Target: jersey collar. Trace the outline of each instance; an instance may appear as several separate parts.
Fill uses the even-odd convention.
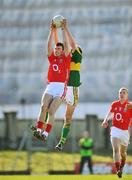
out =
[[[120,105],[125,105],[129,102],[128,101],[127,99],[123,104],[119,101]]]

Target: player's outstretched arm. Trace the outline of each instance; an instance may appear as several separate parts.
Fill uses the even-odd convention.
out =
[[[48,56],[50,56],[53,50],[52,44],[53,38],[53,34],[54,30],[53,23],[51,22],[49,35],[48,38],[47,46]]]
[[[66,21],[65,24],[65,30],[68,37],[68,40],[71,47],[74,53],[75,49],[76,51],[77,45],[74,38],[73,37],[68,28],[68,24],[66,20],[64,21]]]
[[[106,116],[103,122],[102,121],[102,126],[103,128],[107,128],[108,126],[108,121],[112,119],[114,114],[111,112],[109,112]]]
[[[55,46],[59,41],[58,32],[56,27],[54,27],[54,40]]]
[[[68,55],[70,51],[68,45],[68,40],[66,35],[65,26],[65,20],[64,18],[62,25],[62,35],[64,47],[64,51],[66,56],[68,56]]]

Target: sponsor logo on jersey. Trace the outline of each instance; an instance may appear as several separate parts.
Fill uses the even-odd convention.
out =
[[[60,59],[60,63],[64,62],[63,61],[63,59]]]

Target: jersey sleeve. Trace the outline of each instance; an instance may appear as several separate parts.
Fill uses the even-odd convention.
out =
[[[54,52],[53,50],[50,56],[48,56],[49,62],[52,62],[53,61],[55,56],[54,57]]]
[[[115,103],[113,102],[110,107],[110,112],[114,112],[114,109]]]
[[[82,145],[84,141],[84,139],[82,137],[79,141],[79,144]]]
[[[130,123],[131,128],[132,126],[132,108],[131,110],[131,114]]]
[[[130,112],[130,122],[129,126],[131,126],[132,128],[132,102],[130,102],[127,106],[127,107]]]

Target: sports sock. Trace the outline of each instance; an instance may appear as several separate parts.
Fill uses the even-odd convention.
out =
[[[52,125],[48,123],[46,125],[45,131],[49,133],[51,131],[52,127]]]
[[[115,162],[115,166],[117,171],[121,170],[120,169],[120,162]]]
[[[52,125],[48,123],[46,125],[45,131],[41,134],[43,134],[47,137],[50,132],[52,128]]]
[[[62,130],[61,135],[60,143],[65,144],[70,128],[70,125],[72,124],[68,123],[64,123]]]
[[[123,168],[125,164],[125,160],[122,159],[121,161],[120,168]]]
[[[44,135],[47,137],[48,137],[48,135],[50,132],[52,128],[52,125],[48,123],[46,125],[45,131],[41,133]]]
[[[41,121],[37,121],[36,126],[38,129],[43,129],[44,127],[44,123]]]

